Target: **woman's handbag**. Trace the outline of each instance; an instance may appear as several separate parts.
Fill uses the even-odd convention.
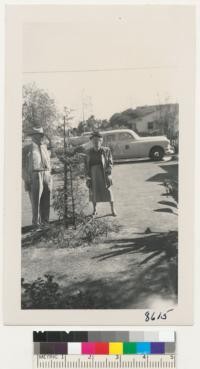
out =
[[[106,184],[108,189],[113,183],[112,178],[112,176],[111,175],[107,175],[106,173]]]

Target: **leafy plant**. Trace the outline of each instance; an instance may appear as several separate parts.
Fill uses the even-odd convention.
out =
[[[22,309],[58,309],[83,308],[88,307],[89,303],[90,308],[95,307],[95,302],[89,290],[83,291],[77,289],[72,292],[68,292],[68,290],[62,288],[58,283],[54,281],[54,277],[50,274],[46,274],[43,278],[37,278],[36,280],[29,283],[25,282],[23,277],[21,281],[22,293],[21,305]]]
[[[22,309],[31,307],[31,308],[35,309],[48,307],[52,309],[57,307],[57,305],[61,299],[62,296],[60,292],[58,283],[54,282],[53,276],[49,274],[45,274],[44,279],[38,278],[34,281],[30,283],[25,283],[23,277],[21,281],[22,291]]]
[[[177,181],[173,179],[167,179],[169,180],[165,180],[164,185],[166,189],[167,193],[167,196],[171,196],[176,202],[178,207],[178,181]]]
[[[46,134],[50,140],[54,135],[57,128],[60,117],[54,101],[45,90],[38,88],[35,83],[30,83],[23,86],[23,98],[22,113],[22,117],[23,131],[33,126],[42,126]]]
[[[109,222],[102,219],[94,218],[93,218],[83,227],[82,232],[81,239],[89,244],[96,240],[103,237],[107,237],[109,232],[114,231],[112,230],[117,230],[117,226],[113,228],[113,224],[109,223]]]

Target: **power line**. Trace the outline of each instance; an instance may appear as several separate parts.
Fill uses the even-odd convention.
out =
[[[100,72],[106,72],[125,71],[139,70],[158,69],[177,69],[177,66],[153,66],[149,67],[134,67],[110,68],[94,69],[90,69],[64,70],[57,70],[43,71],[45,70],[37,71],[24,71],[23,74],[43,74],[69,73],[81,73]]]

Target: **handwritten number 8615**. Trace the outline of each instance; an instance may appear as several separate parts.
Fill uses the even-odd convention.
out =
[[[171,312],[175,309],[170,309],[165,312],[159,312],[159,313],[147,311],[145,313],[145,322],[153,321],[158,320],[166,320],[170,311]]]

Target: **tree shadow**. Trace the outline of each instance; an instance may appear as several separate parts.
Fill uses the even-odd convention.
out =
[[[171,179],[175,181],[178,181],[178,163],[173,163],[173,161],[170,165],[168,164],[159,165],[161,169],[162,169],[166,172],[159,173],[147,179],[147,182],[158,182],[162,183],[166,181],[167,180]]]
[[[129,239],[123,238],[116,240],[108,240],[107,243],[112,244],[109,251],[91,259],[97,259],[101,263],[109,259],[113,266],[116,257],[122,257],[128,255],[130,259],[128,267],[125,272],[119,272],[117,278],[107,278],[95,279],[89,278],[71,285],[62,292],[68,296],[76,293],[80,298],[73,302],[70,308],[76,309],[80,308],[95,309],[111,309],[150,308],[150,300],[158,298],[163,301],[166,300],[177,302],[177,295],[178,289],[177,280],[177,232],[167,232],[165,233],[153,234],[141,237]]]
[[[105,253],[98,256],[93,257],[93,259],[97,259],[100,261],[117,256],[120,256],[126,254],[132,254],[141,253],[144,255],[151,253],[151,258],[154,258],[154,252],[156,256],[164,254],[168,261],[171,257],[175,257],[177,254],[177,231],[171,231],[169,232],[160,233],[145,235],[144,237],[130,238],[123,238],[115,240],[106,240],[105,243],[110,243],[114,244],[110,249],[111,251]],[[144,263],[145,261],[141,262]]]
[[[36,233],[35,226],[33,225],[26,225],[28,226],[23,226],[21,229],[21,233],[23,234],[27,234],[31,232],[32,232]],[[56,224],[58,225],[62,223],[62,221],[57,219],[58,220],[54,220],[48,221],[50,222],[48,224],[50,228],[51,225],[56,225]],[[38,232],[44,232],[45,230],[45,227],[43,230],[42,228],[37,231]],[[47,230],[48,227],[46,229]]]
[[[167,213],[173,214],[177,216],[179,215],[172,210],[174,209],[168,208],[157,208],[159,209],[155,209],[154,212]]]
[[[166,205],[172,207],[177,208],[177,204],[174,202],[170,201],[166,201],[162,200],[163,201],[159,201],[158,203],[164,205]]]
[[[22,247],[28,247],[33,246],[45,239],[47,239],[51,228],[54,227],[56,227],[62,224],[62,221],[60,220],[52,220],[54,221],[50,221],[47,227],[37,229],[36,230],[34,226],[28,226],[22,227],[22,236],[21,243]]]
[[[172,197],[174,201],[169,201],[163,200],[158,202],[158,204],[164,205],[168,205],[165,207],[159,208],[154,210],[154,212],[166,213],[170,213],[177,216],[179,214],[173,210],[178,208],[177,204],[178,202],[178,164],[177,162],[175,163],[160,165],[160,167],[166,172],[159,173],[151,177],[146,181],[151,182],[159,182],[159,184],[165,188],[165,192],[161,194],[161,196],[170,197]]]
[[[166,164],[160,165],[161,168],[168,173],[168,177],[173,178],[175,180],[179,179],[178,178],[178,164],[177,162],[175,163],[172,162],[171,164]]]
[[[103,253],[98,256],[91,258],[91,264],[95,259],[99,264],[99,268],[103,270],[104,264],[109,262],[112,267],[114,274],[109,274],[103,273],[101,278],[91,275],[84,278],[78,281],[69,281],[67,284],[68,276],[67,270],[65,275],[59,275],[59,271],[54,275],[55,279],[59,285],[59,293],[61,298],[54,308],[59,309],[150,309],[153,304],[157,303],[157,308],[161,309],[160,304],[166,303],[167,307],[177,304],[177,294],[178,290],[177,279],[177,232],[167,232],[163,233],[155,233],[134,238],[123,238],[111,240],[107,240],[107,244],[110,245],[108,251]],[[119,272],[115,272],[115,260],[119,256],[121,261],[126,257],[126,262]],[[43,302],[41,309],[50,308]],[[63,280],[65,283],[63,287]]]

